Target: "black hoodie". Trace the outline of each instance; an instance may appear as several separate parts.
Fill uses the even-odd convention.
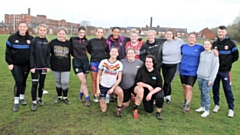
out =
[[[156,61],[156,69],[159,70],[160,70],[162,63],[162,48],[163,44],[165,41],[165,39],[155,39],[155,42],[153,43],[149,43],[148,39],[143,45],[140,50],[140,59],[143,61],[145,61],[146,56],[149,55],[153,55],[155,57]]]
[[[31,35],[28,35],[22,36],[18,33],[20,32],[16,32],[16,33],[10,36],[6,42],[6,46],[5,57],[6,62],[10,65],[13,64],[13,65],[17,65],[22,66],[29,65],[29,49],[30,43],[33,38]]]
[[[50,68],[50,47],[48,43],[48,39],[47,41],[46,36],[45,38],[41,38],[37,36],[37,37],[34,38],[31,43],[30,48],[30,67],[31,69],[36,68]]]
[[[219,71],[230,71],[232,66],[232,63],[238,60],[239,56],[239,52],[237,47],[235,43],[227,37],[226,36],[223,40],[219,39],[218,39],[214,42],[213,43],[213,48],[218,50],[219,54],[219,63],[220,61]]]
[[[87,47],[88,41],[86,37],[85,37],[81,39],[78,37],[72,37],[71,36],[70,41],[72,45],[73,52],[73,56],[75,60],[84,60],[88,59],[87,52]]]
[[[91,60],[89,61],[94,62],[100,62],[102,60],[107,58],[109,54],[109,48],[106,43],[106,39],[100,39],[95,38],[91,39],[88,43],[88,53],[91,54]]]

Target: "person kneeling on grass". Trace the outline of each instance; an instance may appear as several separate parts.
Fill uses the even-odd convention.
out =
[[[123,99],[123,93],[122,89],[118,86],[121,81],[122,77],[122,71],[123,67],[122,64],[117,58],[119,54],[118,52],[118,48],[116,47],[112,47],[110,50],[110,57],[109,59],[105,59],[101,61],[98,67],[99,68],[97,78],[97,95],[101,96],[100,97],[100,107],[102,112],[106,112],[107,110],[107,105],[105,100],[107,94],[116,94],[117,96],[117,105],[118,103],[117,110],[117,117],[121,117],[122,115],[121,111],[122,107]]]
[[[155,67],[156,65],[154,56],[150,55],[147,55],[145,59],[145,65],[144,65],[140,68],[138,70],[135,81],[136,82],[136,86],[134,90],[135,95],[136,93],[136,98],[134,107],[133,116],[134,118],[138,118],[139,116],[138,111],[138,107],[143,100],[143,102],[144,108],[146,112],[151,113],[153,112],[154,108],[154,100],[156,100],[155,104],[157,108],[157,112],[156,115],[157,119],[162,120],[162,117],[161,112],[164,101],[164,92],[162,89],[162,80],[159,72]]]

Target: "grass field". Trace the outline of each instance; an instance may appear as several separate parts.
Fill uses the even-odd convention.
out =
[[[78,96],[80,83],[78,79],[71,70],[70,78],[69,99],[71,103],[69,106],[63,103],[57,104],[53,104],[57,97],[56,93],[54,80],[52,72],[47,73],[45,88],[50,92],[43,96],[44,106],[38,106],[38,110],[35,112],[31,112],[30,108],[31,102],[31,85],[30,74],[27,83],[27,88],[25,98],[27,102],[27,106],[20,106],[18,112],[12,112],[13,102],[13,89],[14,81],[10,71],[7,68],[7,64],[5,61],[5,43],[8,35],[0,35],[0,87],[0,135],[30,135],[34,134],[55,135],[134,135],[156,135],[160,134],[167,135],[207,135],[236,135],[240,134],[240,86],[238,85],[240,81],[240,62],[235,63],[232,70],[233,80],[232,86],[235,97],[235,118],[227,118],[228,109],[222,88],[221,93],[220,111],[217,113],[212,113],[206,118],[201,118],[199,113],[193,111],[200,106],[200,94],[196,83],[193,92],[193,99],[191,105],[191,112],[184,114],[179,106],[183,101],[182,88],[180,84],[180,80],[177,75],[172,84],[172,104],[168,106],[164,105],[162,113],[163,117],[162,121],[157,120],[155,117],[155,112],[151,114],[145,113],[141,105],[139,110],[140,114],[139,119],[133,119],[132,114],[132,104],[130,107],[123,109],[123,118],[117,118],[114,116],[116,108],[116,102],[110,103],[108,111],[104,114],[100,112],[99,104],[93,102],[89,108],[85,107],[83,103],[78,103]],[[91,94],[91,78],[88,74],[88,87]],[[213,101],[211,98],[211,111],[214,106]],[[55,38],[55,36],[49,36],[49,40]]]

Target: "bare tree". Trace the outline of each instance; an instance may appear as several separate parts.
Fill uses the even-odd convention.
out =
[[[228,36],[229,35],[231,39],[238,41],[240,41],[240,13],[233,21],[233,23],[228,25],[227,28],[228,32]],[[218,27],[216,27],[214,28],[210,29],[216,34],[217,34]]]
[[[228,26],[228,34],[231,38],[235,40],[240,41],[240,13],[235,19],[232,24]]]
[[[91,26],[91,25],[90,21],[84,20],[80,22],[80,25],[85,27],[90,26]]]

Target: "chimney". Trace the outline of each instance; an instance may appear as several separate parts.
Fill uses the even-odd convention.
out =
[[[160,26],[158,24],[157,26],[157,35],[159,35],[159,30]]]
[[[149,30],[148,25],[146,25],[146,29]]]
[[[28,9],[28,15],[32,14],[31,13],[31,9],[29,7]]]
[[[150,28],[152,28],[152,16],[150,19]]]

